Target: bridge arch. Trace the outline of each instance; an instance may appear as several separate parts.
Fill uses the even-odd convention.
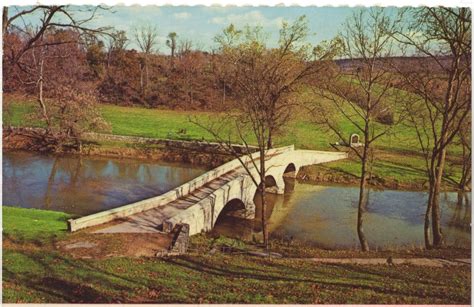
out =
[[[267,175],[265,178],[265,187],[268,188],[272,187],[277,186],[277,183],[275,177],[271,175]]]
[[[233,198],[226,203],[218,213],[214,222],[214,226],[216,224],[219,219],[220,218],[226,215],[230,215],[240,217],[245,217],[247,209],[247,207],[244,202],[244,201],[238,198]]]
[[[280,174],[279,176],[267,175],[265,178],[265,190],[270,193],[279,194],[283,194],[285,186],[284,183],[283,179]]]
[[[297,166],[292,162],[287,165],[283,172],[283,177],[296,178],[296,177],[298,170]]]

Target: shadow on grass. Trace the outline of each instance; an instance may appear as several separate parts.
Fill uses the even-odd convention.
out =
[[[343,277],[336,273],[331,273],[327,271],[311,272],[314,274],[304,274],[309,277],[304,278],[292,276],[287,271],[292,269],[287,266],[279,265],[282,269],[277,275],[261,274],[251,273],[233,269],[233,265],[229,265],[229,268],[224,268],[191,259],[187,257],[181,257],[177,258],[169,258],[164,260],[173,265],[179,266],[202,273],[229,278],[239,278],[252,279],[261,281],[280,282],[295,282],[313,284],[335,289],[345,289],[350,290],[357,289],[368,290],[380,293],[404,297],[410,296],[425,299],[427,298],[426,293],[418,293],[413,289],[394,289],[389,286],[387,288],[381,280],[387,278],[392,280],[397,279],[402,283],[410,282],[425,285],[431,284],[430,282],[424,283],[419,280],[401,277],[398,277],[392,273],[386,271],[383,273],[375,273],[371,270],[363,271],[359,271],[360,266],[342,265],[328,265],[325,267],[331,267],[340,273],[342,268],[352,275],[355,273],[362,273],[381,277],[377,280],[372,278],[363,277],[358,274],[357,278]],[[433,292],[428,296],[440,299],[445,299],[445,294]],[[348,282],[348,278],[353,279],[353,282]],[[372,285],[367,285],[367,283],[372,283]]]
[[[29,297],[32,302],[58,303],[62,302],[77,303],[180,303],[185,299],[176,297],[176,285],[187,294],[187,302],[191,302],[196,295],[218,295],[230,287],[240,287],[243,291],[255,287],[255,282],[265,285],[265,291],[277,291],[296,283],[309,288],[315,285],[337,294],[353,291],[362,291],[358,298],[363,299],[365,294],[376,293],[390,296],[398,301],[415,301],[429,302],[434,300],[447,301],[445,292],[436,290],[449,283],[431,281],[429,272],[419,279],[395,268],[393,271],[376,268],[348,265],[297,265],[255,258],[241,258],[231,259],[231,264],[225,262],[228,257],[207,259],[185,256],[157,260],[152,258],[104,260],[76,260],[55,253],[8,251],[15,254],[7,255],[7,261],[3,265],[3,282],[18,285],[25,291],[20,297]],[[456,302],[464,302],[469,299],[461,291],[452,295]],[[15,302],[16,296],[10,291],[8,297],[3,296],[5,302]],[[338,296],[332,297],[332,301],[350,300],[352,297]],[[191,285],[197,282],[203,283],[204,293]],[[226,303],[225,294],[221,300]],[[426,293],[419,289],[428,289]],[[23,267],[28,265],[28,271]]]
[[[32,298],[32,302],[41,302],[56,303],[60,302],[79,303],[118,303],[127,299],[123,295],[132,291],[134,286],[129,286],[123,285],[115,279],[120,279],[130,284],[144,286],[139,280],[130,280],[90,265],[86,261],[69,259],[59,255],[51,254],[46,255],[38,253],[16,251],[14,252],[26,258],[33,263],[29,272],[21,274],[15,272],[5,264],[3,266],[3,282],[9,282],[23,286],[29,291],[33,290],[37,292],[37,296],[43,297],[47,296],[46,300]],[[117,292],[122,293],[117,296]]]

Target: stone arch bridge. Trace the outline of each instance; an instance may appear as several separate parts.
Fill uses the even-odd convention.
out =
[[[169,232],[178,224],[189,224],[189,235],[211,230],[221,212],[229,209],[238,210],[243,217],[253,218],[255,214],[254,196],[257,188],[240,161],[235,159],[220,166],[162,195],[131,204],[68,221],[70,232],[92,226],[102,225],[94,232],[109,233],[125,232],[133,233]],[[284,183],[283,176],[296,177],[297,172],[302,166],[323,163],[347,158],[347,154],[342,152],[333,152],[302,150],[295,150],[294,145],[268,150],[265,157],[267,170],[265,181],[268,192],[280,194],[284,193]],[[241,159],[256,178],[258,178],[258,172],[251,161],[251,157],[244,155]],[[251,155],[255,161],[258,157],[258,152]]]

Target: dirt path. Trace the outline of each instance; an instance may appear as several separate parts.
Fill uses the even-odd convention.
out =
[[[467,258],[449,260],[438,258],[394,258],[390,259],[384,258],[304,258],[301,260],[312,261],[316,263],[333,264],[349,264],[372,265],[382,265],[386,264],[399,265],[414,265],[418,266],[439,267],[449,266],[456,265],[471,265],[471,259]]]
[[[101,234],[97,233],[91,234],[85,232],[62,241],[56,243],[56,248],[65,253],[70,255],[75,258],[88,258],[97,259],[113,257],[139,257],[143,256],[150,257],[155,257],[157,253],[167,250],[171,243],[172,237],[161,233],[142,233],[138,235],[133,233],[111,233]]]

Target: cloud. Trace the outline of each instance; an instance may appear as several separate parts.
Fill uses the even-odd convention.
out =
[[[177,13],[173,14],[173,17],[176,19],[180,19],[182,20],[190,18],[192,15],[190,13],[186,12],[179,12],[181,13]]]
[[[251,25],[260,25],[264,27],[280,27],[283,21],[283,17],[279,17],[272,19],[270,19],[264,16],[260,11],[255,10],[242,14],[231,14],[224,16],[213,17],[209,22],[213,24],[226,25],[231,23],[237,26],[243,26],[248,24]]]
[[[200,6],[201,10],[205,12],[216,13],[225,13],[236,9],[238,7],[234,5],[228,5],[222,6],[224,5],[213,4],[215,5],[207,6]]]

